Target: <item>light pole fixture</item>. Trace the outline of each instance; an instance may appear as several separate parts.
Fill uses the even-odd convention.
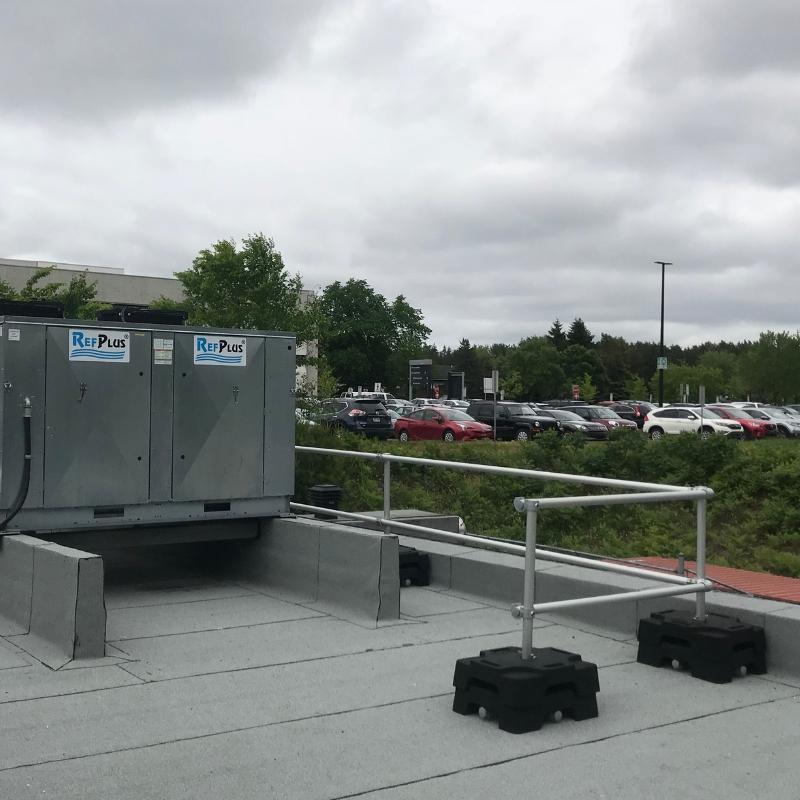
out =
[[[661,266],[661,298],[660,321],[660,333],[659,356],[657,363],[657,368],[659,377],[658,386],[658,406],[663,408],[664,390],[664,371],[666,368],[666,360],[664,356],[664,303],[665,281],[665,267],[673,265],[672,262],[658,261],[653,262]]]

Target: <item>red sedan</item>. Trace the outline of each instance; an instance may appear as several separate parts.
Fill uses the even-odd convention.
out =
[[[766,436],[773,436],[777,434],[777,428],[775,424],[765,420],[757,419],[751,416],[743,409],[730,406],[715,406],[708,406],[716,413],[725,418],[738,421],[742,426],[746,437],[752,439],[760,439]]]
[[[396,420],[394,432],[400,441],[419,440],[441,440],[448,442],[490,438],[492,433],[491,427],[477,421],[462,411],[445,407],[424,407]]]

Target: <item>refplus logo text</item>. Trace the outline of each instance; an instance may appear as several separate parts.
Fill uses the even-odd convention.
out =
[[[106,363],[110,362],[129,363],[130,359],[130,334],[124,331],[112,330],[82,329],[69,329],[69,361],[76,361]]]
[[[207,365],[246,366],[247,344],[246,338],[233,336],[194,335],[194,364]]]

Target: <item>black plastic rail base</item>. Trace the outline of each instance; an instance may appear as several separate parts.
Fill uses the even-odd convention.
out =
[[[754,674],[766,674],[766,642],[763,628],[740,622],[737,618],[718,614],[708,614],[705,622],[693,620],[692,612],[669,610],[651,614],[650,618],[640,620],[637,634],[639,642],[637,662],[656,667],[672,664],[688,669],[694,677],[714,683],[729,683],[736,672],[743,668]]]
[[[414,548],[401,545],[399,547],[399,562],[400,582],[401,586],[408,586],[412,585],[423,586],[428,586],[430,583],[430,556],[426,553],[421,553]]]
[[[463,715],[478,713],[483,709],[487,716],[496,718],[501,730],[516,734],[539,730],[545,722],[557,715],[568,716],[577,721],[598,717],[596,694],[599,690],[597,665],[582,660],[579,655],[553,648],[533,648],[534,659],[522,660],[519,648],[508,647],[481,652],[479,657],[459,659],[456,664],[453,682],[456,689],[453,704],[453,711]]]

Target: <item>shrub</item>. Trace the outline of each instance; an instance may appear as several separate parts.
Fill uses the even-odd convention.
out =
[[[319,426],[297,425],[297,444],[371,452],[390,452],[426,458],[486,464],[560,473],[592,475],[675,485],[709,485],[715,492],[708,518],[708,562],[753,569],[767,569],[783,575],[800,575],[800,447],[792,441],[741,442],[720,437],[704,440],[692,435],[671,436],[654,443],[632,431],[616,431],[607,443],[593,443],[548,432],[527,443],[469,442],[465,443],[373,441],[347,433],[333,433]],[[392,507],[435,511],[462,516],[471,532],[514,539],[524,539],[524,517],[513,509],[514,496],[543,497],[598,491],[566,482],[547,482],[521,477],[489,475],[413,465],[392,464]],[[548,510],[540,514],[538,536],[541,543],[621,557],[650,555],[675,556],[679,552],[694,556],[696,519],[693,503]],[[382,508],[382,465],[353,458],[297,454],[296,499],[306,503],[310,485],[332,482],[342,487],[344,510],[374,510]]]

